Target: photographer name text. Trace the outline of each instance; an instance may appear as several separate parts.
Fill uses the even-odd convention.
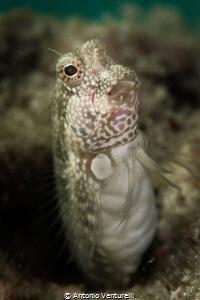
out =
[[[82,293],[65,293],[64,295],[64,299],[136,299],[135,293],[111,293],[113,294],[105,293],[92,293],[88,294]]]

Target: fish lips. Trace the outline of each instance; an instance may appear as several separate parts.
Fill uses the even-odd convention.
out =
[[[126,76],[121,80],[118,81],[110,90],[107,95],[109,103],[109,104],[114,105],[119,104],[117,105],[127,104],[128,107],[133,106],[136,104],[138,91],[140,84],[138,80],[135,81],[125,80],[130,78],[130,74],[128,77]]]

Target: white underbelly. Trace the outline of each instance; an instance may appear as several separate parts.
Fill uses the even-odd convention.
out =
[[[151,242],[155,232],[157,223],[157,212],[154,201],[154,195],[149,177],[146,171],[140,162],[136,159],[137,143],[143,138],[139,135],[132,143],[116,148],[111,151],[111,159],[112,163],[108,163],[107,158],[105,159],[107,168],[105,172],[105,177],[110,174],[105,180],[100,193],[101,223],[101,238],[96,249],[97,257],[94,264],[93,258],[89,265],[85,267],[86,271],[90,273],[90,276],[94,277],[98,280],[104,281],[105,277],[102,277],[102,272],[98,272],[99,266],[95,267],[98,259],[102,262],[105,273],[109,274],[115,283],[123,279],[126,284],[130,274],[136,270],[143,254]],[[96,171],[98,168],[98,156],[96,159]],[[102,168],[102,156],[99,162]],[[104,175],[102,170],[101,177]]]

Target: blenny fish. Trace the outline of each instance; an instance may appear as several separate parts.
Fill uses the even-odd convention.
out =
[[[65,230],[66,238],[73,257],[89,281],[115,286],[128,284],[132,275],[137,269],[142,256],[152,241],[157,225],[157,211],[155,206],[153,189],[148,174],[148,169],[153,170],[160,167],[148,156],[148,142],[145,136],[138,128],[138,92],[140,84],[134,71],[118,64],[114,63],[107,53],[105,44],[96,38],[85,43],[73,53],[65,54],[59,58],[56,66],[57,80],[53,98],[52,112],[54,163],[60,213]]]

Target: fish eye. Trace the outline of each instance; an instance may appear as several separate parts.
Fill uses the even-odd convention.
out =
[[[81,58],[80,58],[77,56],[70,53],[70,54],[62,56],[58,61],[56,68],[58,76],[68,85],[72,87],[75,87],[81,84],[82,81],[85,73],[85,67],[84,63]]]
[[[73,65],[67,65],[66,67],[65,65],[64,71],[67,76],[72,76],[76,74],[77,72],[77,68]]]

